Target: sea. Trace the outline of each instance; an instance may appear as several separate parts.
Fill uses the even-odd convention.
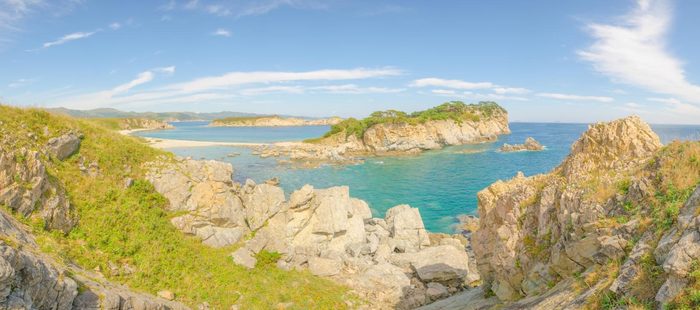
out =
[[[569,152],[572,143],[588,128],[587,124],[541,123],[510,123],[511,134],[500,136],[497,142],[449,147],[416,155],[389,157],[369,157],[363,163],[343,166],[329,165],[313,168],[291,168],[287,165],[279,165],[276,158],[261,158],[253,154],[251,149],[245,147],[223,146],[173,148],[168,150],[178,155],[198,159],[213,159],[231,163],[234,168],[234,180],[242,182],[249,178],[259,183],[277,176],[287,196],[308,183],[317,188],[326,188],[334,186],[348,186],[351,196],[364,200],[369,204],[374,217],[383,217],[386,211],[393,206],[405,204],[418,208],[427,230],[434,232],[453,233],[458,222],[458,216],[464,214],[477,215],[477,193],[494,182],[512,178],[519,170],[527,176],[549,172],[561,162]],[[136,135],[155,138],[203,141],[264,143],[301,140],[320,136],[328,130],[329,126],[273,127],[209,127],[207,122],[174,122],[175,129],[137,132]],[[652,129],[658,134],[664,144],[674,140],[700,140],[700,126],[690,125],[652,125]],[[533,137],[545,146],[545,151],[502,153],[497,150],[503,143],[516,144],[523,143],[527,137]]]

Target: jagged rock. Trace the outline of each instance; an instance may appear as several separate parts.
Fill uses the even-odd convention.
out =
[[[51,180],[42,161],[38,152],[21,149],[10,153],[0,148],[0,203],[18,212],[24,216],[37,216],[43,218],[46,229],[55,229],[68,233],[75,225],[77,220],[73,210],[66,196],[65,191],[61,185]]]
[[[386,211],[386,222],[390,233],[395,243],[396,248],[403,252],[415,252],[430,245],[429,237],[424,227],[423,222],[417,209],[411,207],[407,205],[399,205]]]
[[[430,300],[436,300],[449,296],[449,293],[446,287],[439,283],[433,282],[431,282],[427,284],[426,294],[427,296]]]
[[[331,276],[339,274],[342,266],[342,262],[337,259],[332,259],[317,257],[312,257],[308,260],[309,270],[312,274],[319,276]]]
[[[469,272],[468,267],[468,258],[467,253],[463,250],[459,250],[452,246],[446,245],[439,245],[441,246],[428,247],[416,253],[404,253],[394,254],[391,259],[399,265],[409,264],[411,269],[415,270],[419,278],[424,282],[439,282],[445,284],[456,280],[462,282]]]
[[[479,230],[473,233],[472,244],[485,289],[490,289],[501,300],[508,301],[521,299],[526,294],[527,305],[534,305],[540,302],[555,302],[552,298],[539,299],[534,297],[553,291],[550,284],[563,279],[571,279],[574,273],[583,271],[589,267],[623,257],[630,236],[635,226],[624,226],[614,229],[601,229],[598,222],[612,213],[617,204],[600,202],[588,192],[591,184],[597,183],[614,188],[622,176],[609,173],[626,171],[643,166],[661,147],[659,139],[648,126],[637,117],[629,117],[620,120],[592,125],[573,145],[570,153],[562,163],[549,174],[529,177],[519,174],[511,180],[496,182],[478,194]],[[649,191],[649,184],[639,179],[629,190],[631,199],[645,197]],[[555,303],[566,304],[579,297],[570,296]]]
[[[73,133],[70,133],[54,138],[49,139],[47,146],[48,151],[51,155],[60,160],[63,160],[67,158],[71,155],[78,151],[81,141],[79,136]]]
[[[259,184],[250,189],[249,192],[245,193],[242,198],[245,208],[246,220],[250,229],[254,231],[263,226],[267,220],[277,213],[281,209],[285,199],[284,193],[281,188],[267,184]]]
[[[246,221],[247,213],[240,198],[235,193],[235,187],[232,180],[233,169],[230,164],[214,161],[200,161],[184,159],[180,159],[172,163],[160,164],[152,162],[147,178],[154,186],[157,191],[165,196],[170,202],[169,207],[170,211],[189,211],[185,214],[171,219],[174,226],[185,233],[195,235],[202,239],[205,244],[215,247],[227,246],[238,242],[250,229]]]
[[[523,144],[519,144],[511,145],[506,143],[501,146],[499,150],[502,152],[506,152],[527,151],[539,151],[544,150],[544,146],[543,146],[537,141],[533,137],[528,137]]]

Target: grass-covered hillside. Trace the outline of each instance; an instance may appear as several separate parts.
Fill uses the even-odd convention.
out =
[[[43,251],[67,263],[74,263],[91,270],[98,270],[109,279],[126,285],[135,290],[154,294],[161,290],[169,290],[175,293],[177,300],[194,307],[206,301],[214,309],[228,309],[234,304],[239,304],[242,309],[274,309],[283,305],[297,309],[321,308],[334,309],[346,307],[345,301],[348,296],[345,288],[304,272],[287,272],[266,264],[271,259],[259,258],[259,266],[252,270],[235,265],[229,255],[235,247],[215,249],[202,245],[199,239],[188,237],[174,228],[169,221],[173,215],[163,210],[168,202],[145,180],[142,163],[157,160],[168,160],[171,154],[147,146],[135,137],[123,136],[93,121],[56,115],[40,110],[0,106],[0,126],[2,150],[10,152],[23,147],[40,151],[49,139],[71,131],[83,133],[80,151],[63,161],[42,157],[49,174],[65,187],[69,198],[79,217],[77,226],[66,235],[57,231],[45,231],[43,223],[27,219],[20,219],[31,225]],[[98,164],[99,175],[92,176],[82,173],[79,167],[81,161]],[[127,177],[135,180],[134,185],[127,188],[124,184]]]
[[[370,116],[360,120],[353,118],[349,118],[333,126],[323,137],[327,138],[336,134],[343,132],[348,136],[354,135],[361,139],[366,130],[375,125],[386,123],[399,123],[418,124],[438,120],[453,120],[457,122],[461,122],[470,121],[475,122],[484,119],[488,119],[496,115],[501,115],[507,113],[504,109],[494,102],[481,102],[477,104],[466,104],[460,101],[451,101],[429,109],[408,114],[404,112],[395,110],[379,111],[372,113]],[[306,142],[314,142],[313,139]]]

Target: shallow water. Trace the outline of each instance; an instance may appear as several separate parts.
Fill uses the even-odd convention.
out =
[[[287,194],[307,183],[319,188],[342,185],[349,186],[351,195],[369,202],[374,216],[383,217],[387,209],[400,204],[407,204],[420,209],[423,220],[428,230],[435,232],[451,232],[459,214],[475,214],[477,205],[476,193],[499,179],[509,179],[519,171],[529,175],[547,172],[556,167],[569,152],[570,146],[588,127],[584,124],[510,123],[512,134],[501,136],[498,142],[474,145],[456,146],[412,156],[368,158],[363,164],[347,166],[325,166],[313,169],[293,169],[278,165],[275,158],[258,158],[248,148],[219,146],[213,147],[177,148],[170,150],[179,155],[227,161],[234,165],[234,178],[239,181],[249,178],[259,182],[278,176]],[[179,128],[174,130],[139,133],[144,136],[175,139],[241,142],[263,142],[300,140],[319,136],[326,130],[326,126],[270,128],[215,128],[189,122],[173,124]],[[700,126],[653,125],[654,129],[665,143],[675,139],[696,140],[700,138]],[[522,143],[531,135],[547,148],[540,152],[501,153],[496,150],[504,143]],[[229,157],[233,153],[241,155]]]

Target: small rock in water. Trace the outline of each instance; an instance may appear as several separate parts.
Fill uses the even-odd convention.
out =
[[[520,144],[512,145],[505,143],[500,149],[501,152],[505,152],[528,151],[540,151],[544,149],[542,145],[532,137],[528,137],[525,141],[524,144]]]
[[[271,185],[273,186],[277,186],[281,183],[280,182],[279,178],[275,177],[274,177],[270,179],[266,181],[265,180],[265,184]]]

